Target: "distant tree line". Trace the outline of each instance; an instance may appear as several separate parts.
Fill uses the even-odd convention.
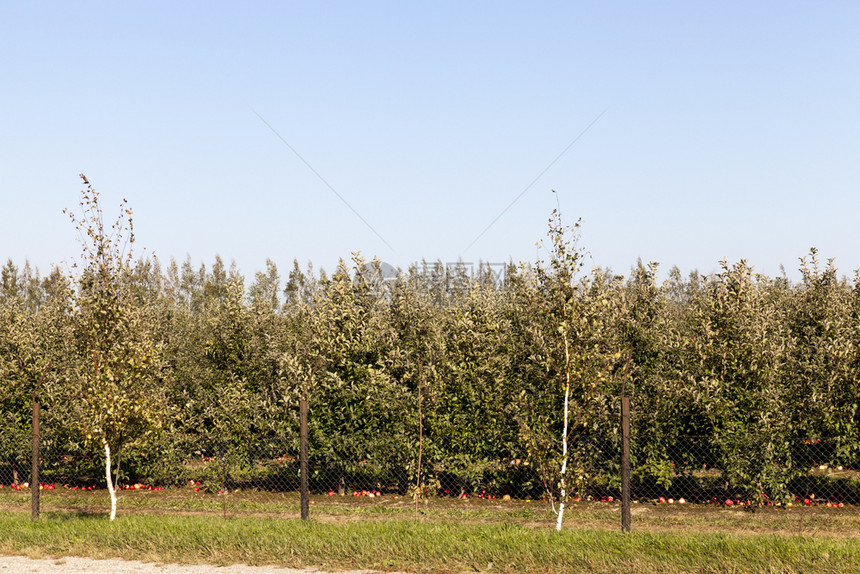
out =
[[[656,264],[637,263],[626,277],[602,269],[584,270],[577,242],[578,226],[565,227],[554,213],[547,238],[549,260],[507,266],[503,279],[484,266],[475,277],[438,263],[407,269],[386,280],[377,261],[342,260],[331,275],[295,263],[284,276],[271,260],[249,280],[218,257],[209,265],[141,258],[117,267],[104,285],[89,263],[75,276],[54,268],[44,277],[28,265],[4,264],[0,275],[0,459],[15,469],[27,468],[30,406],[34,390],[43,402],[46,449],[84,448],[110,441],[124,468],[117,474],[170,482],[169,464],[216,442],[231,452],[259,452],[276,439],[298,450],[298,398],[306,391],[310,402],[311,461],[347,474],[361,461],[400,472],[412,482],[418,474],[420,442],[423,483],[431,486],[441,472],[468,485],[513,481],[525,489],[555,488],[559,481],[564,388],[570,388],[568,489],[584,488],[614,463],[600,454],[618,446],[621,387],[632,396],[636,470],[672,481],[672,467],[695,465],[704,450],[726,479],[752,495],[785,496],[787,482],[802,473],[795,450],[801,441],[834,436],[831,460],[857,460],[860,436],[860,279],[841,279],[831,261],[822,262],[814,249],[800,261],[800,282],[757,274],[747,262],[723,263],[716,274],[682,276],[676,267],[658,282]],[[696,436],[696,449],[677,448]]]

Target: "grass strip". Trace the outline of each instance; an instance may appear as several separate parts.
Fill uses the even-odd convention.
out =
[[[100,558],[125,557],[161,563],[207,563],[221,565],[236,563],[341,569],[361,568],[423,572],[547,572],[645,573],[672,572],[793,574],[812,571],[822,574],[860,571],[860,543],[856,539],[769,535],[747,536],[712,533],[681,534],[652,532],[627,534],[598,530],[567,530],[560,532],[509,525],[397,520],[350,522],[334,524],[281,519],[220,519],[216,517],[127,515],[112,523],[102,516],[47,514],[35,523],[19,513],[0,515],[0,553],[45,557],[77,555]]]

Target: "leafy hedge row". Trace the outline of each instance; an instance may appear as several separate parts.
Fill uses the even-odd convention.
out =
[[[171,263],[164,269],[154,257],[133,263],[121,278],[133,295],[137,329],[148,329],[156,352],[145,373],[146,416],[132,420],[117,406],[115,439],[126,452],[124,473],[144,475],[162,461],[189,457],[187,437],[219,437],[226,446],[251,453],[265,447],[265,437],[284,437],[295,453],[299,397],[305,392],[310,402],[311,453],[315,463],[347,473],[360,461],[401,472],[413,484],[419,474],[430,487],[442,472],[468,485],[491,482],[493,465],[527,464],[529,471],[516,473],[523,489],[555,488],[559,480],[564,383],[571,382],[569,483],[581,489],[614,475],[614,462],[605,458],[618,444],[621,389],[633,396],[633,436],[650,438],[635,451],[637,471],[669,484],[705,453],[725,480],[749,495],[787,496],[789,483],[809,470],[798,462],[803,440],[831,437],[830,463],[849,464],[860,460],[860,280],[840,279],[831,261],[822,265],[814,249],[801,262],[801,282],[758,275],[746,262],[722,263],[720,273],[683,277],[675,268],[659,283],[656,264],[637,264],[625,278],[605,270],[582,270],[575,228],[564,228],[556,214],[550,222],[548,261],[508,266],[502,279],[482,267],[476,277],[438,264],[405,270],[395,279],[384,279],[379,265],[356,256],[329,275],[294,265],[283,280],[273,262],[250,282],[217,258],[211,267]],[[21,468],[28,455],[30,399],[36,387],[44,406],[46,449],[88,444],[83,412],[94,405],[84,385],[79,303],[69,279],[56,269],[46,278],[8,261],[0,279],[0,457]],[[679,448],[691,436],[698,437],[698,453]],[[107,396],[101,404],[121,404],[121,396]]]

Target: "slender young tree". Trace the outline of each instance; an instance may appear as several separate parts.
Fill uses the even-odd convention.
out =
[[[520,417],[521,434],[551,499],[558,493],[557,530],[562,528],[566,500],[572,491],[584,489],[596,465],[588,450],[611,433],[600,434],[599,428],[610,428],[611,407],[619,402],[619,381],[613,370],[621,364],[624,347],[621,325],[625,307],[624,296],[619,279],[606,272],[595,270],[589,275],[580,276],[584,258],[579,246],[578,223],[573,226],[564,226],[559,210],[554,210],[549,222],[548,238],[549,262],[539,262],[523,293],[518,287],[520,301],[528,303],[534,324],[515,327],[527,336],[528,361],[545,373],[524,371],[524,375],[535,378],[530,389],[521,391],[522,413]]]
[[[572,425],[571,416],[571,391],[577,377],[575,348],[578,335],[575,322],[579,317],[579,298],[576,276],[582,265],[580,252],[577,246],[579,223],[572,228],[563,226],[560,211],[556,208],[550,218],[548,236],[550,243],[551,257],[547,268],[539,263],[536,270],[539,283],[547,290],[544,313],[548,328],[555,331],[546,339],[550,346],[547,350],[548,372],[554,371],[559,378],[563,399],[561,410],[560,451],[558,476],[559,506],[557,513],[556,530],[561,529],[568,490],[569,440]],[[550,357],[561,351],[560,361],[555,364]]]
[[[76,384],[69,385],[81,429],[89,441],[101,443],[105,453],[105,475],[111,501],[110,520],[115,519],[117,499],[111,461],[112,449],[119,459],[123,447],[158,427],[163,408],[156,376],[160,350],[152,337],[154,320],[144,303],[135,298],[131,280],[133,273],[131,245],[134,241],[131,210],[123,205],[121,213],[109,228],[105,225],[98,195],[85,176],[81,174],[85,188],[82,192],[79,215],[66,211],[78,231],[82,250],[82,260],[74,265],[73,328],[77,354]]]

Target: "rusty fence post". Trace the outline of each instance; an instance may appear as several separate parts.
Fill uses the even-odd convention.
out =
[[[40,404],[34,391],[32,403],[32,446],[31,461],[32,465],[31,472],[31,516],[32,520],[38,520],[40,512],[40,481],[39,470],[40,448]]]
[[[631,507],[630,482],[630,398],[626,396],[622,396],[621,403],[621,421],[622,439],[621,462],[621,487],[622,517],[622,532],[630,532],[631,526]]]
[[[300,463],[301,519],[308,520],[309,514],[309,494],[308,471],[308,403],[306,398],[300,399]]]

